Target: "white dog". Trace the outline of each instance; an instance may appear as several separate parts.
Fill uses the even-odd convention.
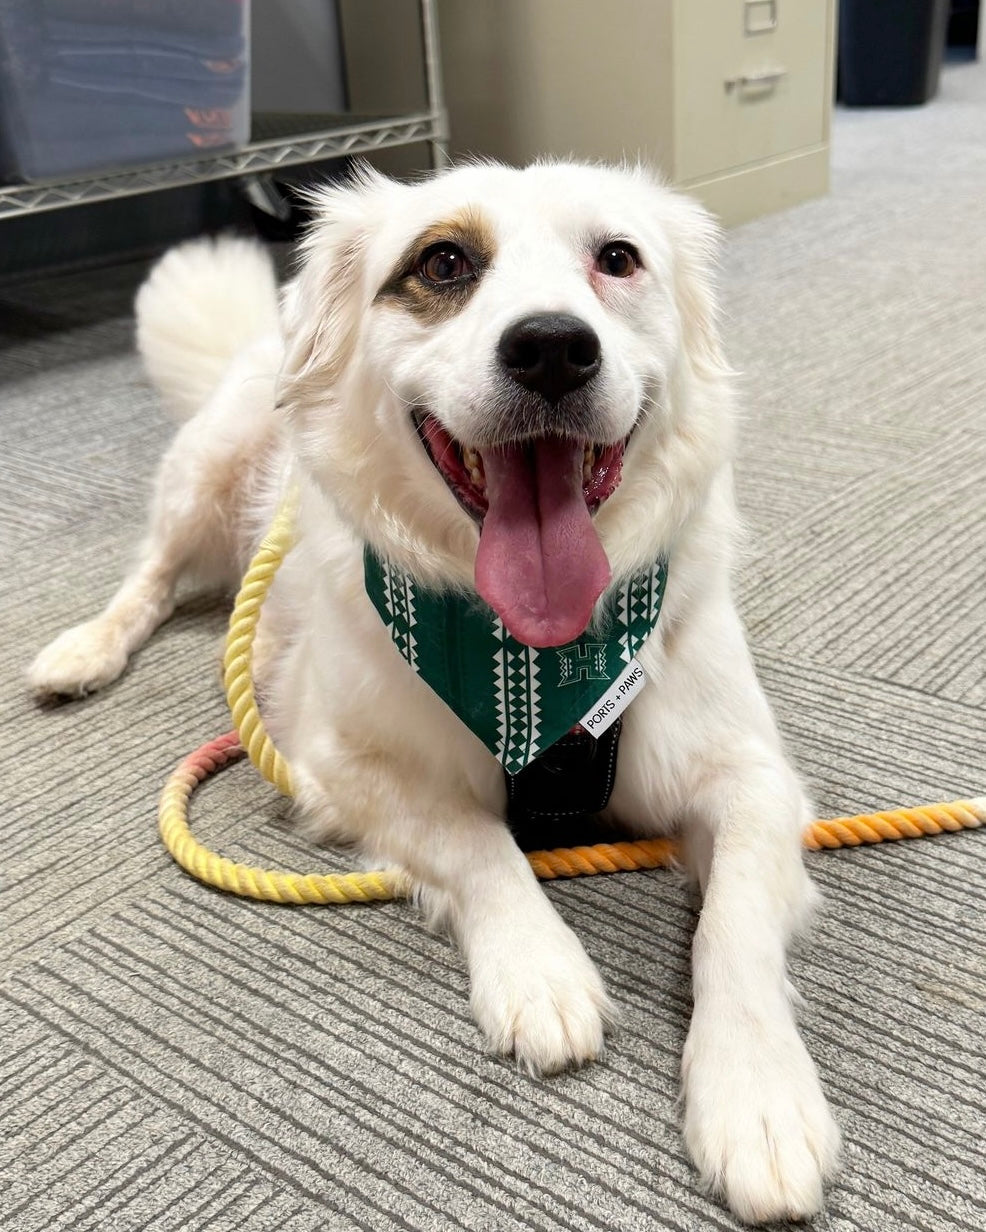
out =
[[[596,1059],[615,1014],[595,967],[539,887],[506,822],[507,782],[495,752],[460,719],[395,648],[399,630],[370,603],[364,548],[396,582],[471,610],[535,656],[605,626],[608,596],[659,561],[668,561],[663,613],[636,656],[648,682],[628,707],[605,817],[638,835],[680,834],[687,868],[705,897],[694,943],[694,1013],[683,1057],[684,1135],[704,1181],[748,1222],[812,1215],[838,1155],[839,1135],[794,1020],[784,952],[813,904],[799,840],[811,812],[756,679],[729,588],[736,527],[730,468],[733,421],[730,375],[720,351],[711,278],[717,232],[703,210],[641,172],[550,162],[521,170],[472,164],[408,186],[363,170],[348,184],[322,189],[299,273],[279,299],[266,255],[245,241],[195,242],[164,256],[137,297],[139,347],[167,405],[184,422],[161,468],[148,536],[135,569],[100,617],[61,636],[32,664],[31,682],[38,691],[77,695],[107,684],[171,609],[176,578],[191,570],[210,583],[234,584],[286,486],[299,489],[298,541],[277,580],[261,624],[260,681],[271,733],[292,766],[302,813],[315,836],[355,838],[372,861],[406,868],[430,911],[453,930],[469,963],[472,1009],[491,1047],[544,1074]]]

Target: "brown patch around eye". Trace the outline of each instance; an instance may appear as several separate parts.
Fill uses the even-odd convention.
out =
[[[467,206],[453,215],[430,226],[407,247],[376,296],[375,303],[393,303],[430,324],[438,324],[449,319],[462,309],[475,291],[483,274],[492,262],[495,252],[492,228],[477,207]],[[441,247],[461,250],[468,262],[468,273],[460,278],[445,282],[428,280],[420,268],[421,258],[430,251]]]

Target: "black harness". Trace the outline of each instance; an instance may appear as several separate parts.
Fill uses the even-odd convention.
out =
[[[618,747],[623,719],[619,718],[597,739],[578,725],[516,775],[505,774],[508,797],[508,820],[519,844],[526,851],[575,846],[610,840],[615,836],[598,817],[609,801],[616,775]]]

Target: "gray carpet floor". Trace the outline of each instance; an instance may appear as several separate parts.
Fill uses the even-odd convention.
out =
[[[661,871],[560,883],[547,891],[600,966],[625,1018],[604,1062],[579,1073],[538,1082],[481,1053],[460,958],[404,904],[342,909],[276,908],[214,893],[184,876],[157,844],[154,804],[164,776],[183,754],[229,726],[216,671],[223,605],[193,596],[105,696],[42,708],[26,694],[19,675],[37,647],[108,597],[138,535],[150,476],[169,432],[132,354],[131,296],[142,270],[135,266],[49,276],[0,288],[0,537],[3,543],[1,742],[4,979],[0,990],[3,1163],[0,1227],[23,1232],[397,1229],[562,1232],[734,1229],[732,1217],[698,1194],[676,1130],[677,1067],[689,1011],[688,945],[695,912],[681,886]],[[747,412],[738,484],[752,539],[738,588],[763,679],[822,815],[986,793],[986,534],[986,66],[947,67],[940,97],[923,109],[837,115],[832,195],[732,232],[724,259],[728,348],[742,375]],[[817,1229],[834,1232],[984,1228],[986,834],[979,832],[809,857],[826,903],[811,941],[792,962],[805,999],[804,1031],[845,1132],[845,1165]],[[244,764],[202,789],[195,824],[203,840],[251,862],[333,866],[290,835],[281,803]]]

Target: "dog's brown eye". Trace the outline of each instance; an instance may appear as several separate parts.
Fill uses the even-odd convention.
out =
[[[456,245],[449,243],[440,243],[427,248],[419,260],[418,271],[426,281],[437,284],[457,282],[473,273],[473,266],[464,252]]]
[[[600,271],[608,276],[616,278],[628,278],[635,272],[639,264],[639,257],[633,246],[625,243],[611,243],[604,246],[600,251],[597,257],[597,267]]]

